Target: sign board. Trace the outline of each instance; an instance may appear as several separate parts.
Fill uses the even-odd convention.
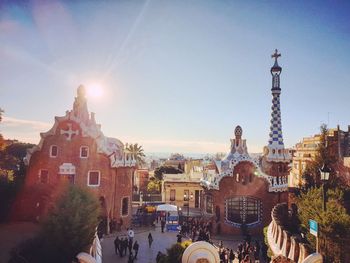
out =
[[[69,163],[63,163],[63,164],[59,166],[59,174],[64,175],[74,175],[76,173],[75,168],[75,166],[73,164]]]
[[[309,221],[310,231],[311,234],[317,237],[318,235],[318,223],[315,221],[310,219]]]

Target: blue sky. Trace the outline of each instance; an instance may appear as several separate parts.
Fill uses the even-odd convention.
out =
[[[185,152],[208,153],[228,150],[235,126],[240,124],[250,152],[261,152],[268,141],[271,101],[271,76],[269,72],[273,62],[270,56],[277,47],[282,54],[279,63],[283,69],[281,77],[281,97],[282,123],[285,145],[290,148],[303,137],[317,133],[321,123],[328,123],[332,128],[338,124],[345,130],[349,124],[350,78],[350,4],[344,1],[280,1],[124,1],[0,1],[0,107],[5,110],[5,119],[0,125],[0,132],[6,137],[37,143],[41,132],[48,130],[54,122],[54,116],[62,116],[72,105],[78,84],[101,83],[105,93],[101,98],[88,97],[89,110],[93,111],[105,134],[129,142],[141,142],[146,152]]]

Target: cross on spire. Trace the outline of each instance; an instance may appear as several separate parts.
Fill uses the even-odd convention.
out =
[[[270,56],[273,58],[275,58],[275,62],[277,62],[277,58],[281,56],[280,52],[279,54],[278,51],[279,50],[275,49],[275,53],[272,55]]]

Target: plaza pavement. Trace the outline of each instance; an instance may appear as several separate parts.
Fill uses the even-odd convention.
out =
[[[135,234],[134,241],[137,240],[140,246],[138,254],[138,258],[134,263],[155,263],[158,250],[165,254],[167,248],[176,243],[177,239],[176,236],[178,232],[167,232],[161,233],[161,229],[159,225],[155,227],[143,228],[134,228]],[[121,258],[120,256],[115,254],[114,245],[114,240],[117,234],[120,237],[127,237],[126,231],[121,232],[115,233],[108,236],[105,236],[101,242],[102,247],[103,263],[127,263],[128,259],[128,251],[127,255]],[[242,242],[243,239],[239,236],[234,237],[230,236],[219,236],[212,238],[215,244],[219,244],[219,240],[223,240],[224,247],[232,248],[236,252],[238,244]],[[151,248],[149,248],[147,239],[149,232],[151,232],[154,240]],[[238,260],[233,261],[238,263]]]

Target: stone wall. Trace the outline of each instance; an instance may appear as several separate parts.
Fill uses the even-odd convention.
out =
[[[268,227],[267,235],[268,239],[269,246],[275,256],[281,255],[292,260],[294,262],[301,263],[306,262],[314,262],[309,260],[313,258],[319,258],[319,254],[312,254],[307,244],[303,243],[301,237],[298,235],[292,235],[287,226],[289,218],[288,215],[288,207],[286,203],[277,204],[272,210],[271,213],[272,220]]]

